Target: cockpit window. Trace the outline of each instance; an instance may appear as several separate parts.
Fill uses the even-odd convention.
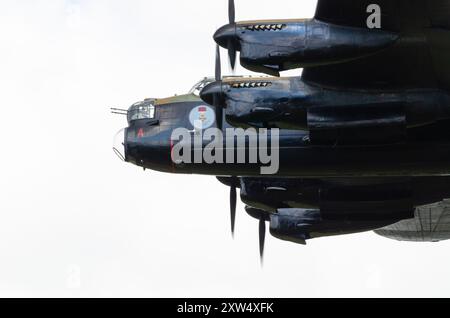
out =
[[[154,100],[147,100],[145,101],[136,103],[129,108],[128,113],[128,121],[130,122],[138,120],[147,119],[154,119],[155,117],[155,111]]]
[[[189,94],[193,94],[197,96],[199,96],[202,89],[207,85],[215,81],[214,80],[213,78],[205,78],[199,82],[195,84],[189,92]]]

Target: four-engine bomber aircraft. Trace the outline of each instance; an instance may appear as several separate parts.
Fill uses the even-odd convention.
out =
[[[219,29],[213,37],[217,43],[215,80],[206,79],[197,84],[189,94],[165,99],[147,99],[132,106],[127,110],[113,109],[127,116],[129,125],[117,134],[114,150],[123,160],[144,168],[171,173],[204,174],[218,176],[220,181],[230,187],[231,221],[233,233],[238,188],[248,213],[260,221],[260,249],[263,254],[266,221],[270,223],[270,232],[277,238],[302,244],[311,238],[376,230],[378,234],[400,240],[436,241],[450,238],[450,216],[445,199],[450,196],[450,0],[360,0],[319,0],[315,17],[309,20],[282,20],[235,22],[234,1],[229,0],[229,24]],[[221,77],[219,45],[227,49],[232,67],[240,51],[240,63],[248,69],[268,74],[273,77]],[[279,72],[300,67],[304,69],[302,77],[281,78]],[[248,160],[256,149],[256,155],[269,160]],[[258,138],[254,144],[248,131],[253,132]],[[240,137],[236,130],[248,133]],[[214,160],[204,159],[208,153]]]

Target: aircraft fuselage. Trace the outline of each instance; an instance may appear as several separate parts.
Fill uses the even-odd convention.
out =
[[[279,169],[275,175],[292,177],[399,176],[433,176],[448,175],[450,171],[450,127],[446,121],[409,130],[406,142],[383,145],[329,146],[318,146],[311,144],[309,131],[296,130],[279,130],[278,146],[270,149],[278,153]],[[156,108],[156,120],[139,120],[130,124],[126,131],[124,142],[126,161],[148,169],[172,173],[236,176],[260,176],[262,163],[239,163],[227,161],[225,157],[223,162],[209,164],[204,162],[190,163],[177,163],[172,161],[172,152],[176,143],[173,139],[173,132],[180,128],[191,131],[191,140],[183,141],[191,145],[192,159],[196,152],[203,152],[207,146],[211,144],[211,140],[200,139],[201,143],[195,146],[195,139],[204,133],[195,129],[189,119],[189,113],[197,107],[205,107],[201,101],[193,102],[168,104]],[[222,140],[218,142],[224,153],[230,150],[229,145],[234,144],[232,150],[237,152],[236,147],[239,143],[236,137],[229,137],[225,134]],[[248,155],[253,148],[248,139],[238,149]],[[269,148],[276,143],[272,140],[275,130],[268,129],[268,144]],[[224,131],[234,128],[225,125]],[[272,155],[272,159],[277,160],[276,156]]]

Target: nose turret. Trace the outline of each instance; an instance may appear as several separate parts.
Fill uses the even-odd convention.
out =
[[[125,143],[126,137],[125,139],[126,132],[126,128],[122,128],[115,136],[113,146],[113,150],[118,157],[123,161],[126,161],[126,150]]]

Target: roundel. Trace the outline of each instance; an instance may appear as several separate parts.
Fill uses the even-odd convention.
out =
[[[189,116],[190,123],[194,126],[195,129],[202,129],[200,130],[206,129],[212,126],[215,122],[216,118],[214,110],[210,107],[208,106],[202,105],[192,109]]]

